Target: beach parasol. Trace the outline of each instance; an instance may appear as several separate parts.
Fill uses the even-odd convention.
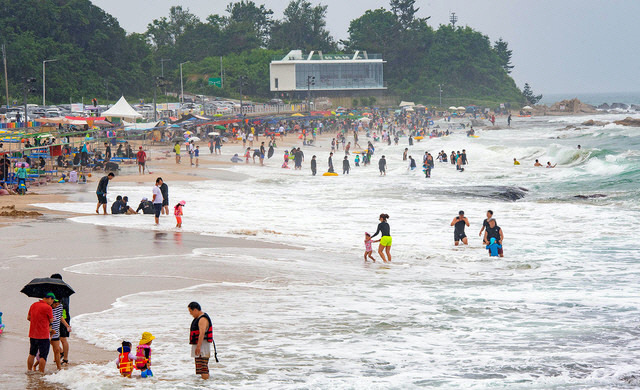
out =
[[[225,126],[220,125],[216,125],[215,127],[214,125],[214,129],[223,130],[223,131],[227,130]]]
[[[55,294],[56,298],[68,297],[76,292],[66,283],[62,279],[46,278],[35,278],[25,285],[21,291],[23,293],[30,297],[43,298],[47,293],[51,292]]]
[[[198,137],[192,137],[188,140],[189,142],[193,141],[194,142],[198,142],[202,140]]]
[[[292,117],[302,117],[303,115],[299,113],[295,113],[297,114],[293,114]]]
[[[528,106],[525,106],[521,109],[527,110],[531,110],[532,108],[533,107],[526,105]]]
[[[466,108],[462,106],[458,106],[460,107],[457,107],[457,110],[463,111],[467,109]]]
[[[210,136],[216,136],[220,135],[219,132],[211,132],[207,134]]]
[[[189,135],[194,134],[190,131],[185,131],[184,133],[185,135]]]
[[[457,107],[453,106],[451,106],[447,109],[450,110],[457,110]]]

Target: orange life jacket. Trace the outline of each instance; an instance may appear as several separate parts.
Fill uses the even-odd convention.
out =
[[[118,348],[118,352],[120,352],[118,359],[119,365],[119,371],[123,376],[127,376],[131,375],[131,374],[134,369],[133,365],[133,361],[129,357],[130,350],[127,346],[126,348]]]

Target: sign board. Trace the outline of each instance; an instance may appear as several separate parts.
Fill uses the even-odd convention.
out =
[[[84,104],[80,103],[73,103],[70,108],[72,112],[84,112]]]
[[[221,78],[209,78],[208,80],[208,84],[209,86],[213,86],[221,88],[222,86],[222,82]]]

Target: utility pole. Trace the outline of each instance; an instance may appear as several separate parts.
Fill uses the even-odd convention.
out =
[[[309,112],[311,111],[310,104],[310,87],[311,85],[315,85],[315,76],[308,76],[307,79],[307,85],[308,89],[307,98],[307,108]]]
[[[164,73],[163,68],[164,62],[169,61],[171,60],[169,59],[160,59],[161,65],[161,77],[164,77]]]
[[[9,108],[9,97],[8,82],[7,69],[6,48],[4,42],[2,45],[2,51],[4,67],[5,84],[6,100],[6,108]]]
[[[31,77],[27,77],[26,79],[25,77],[24,92],[24,119],[23,117],[24,128],[27,128],[28,120],[28,112],[27,101],[28,93],[31,92],[35,92],[35,89],[30,86],[31,84],[36,82],[36,79]]]
[[[242,116],[243,112],[243,87],[248,77],[243,75],[244,76],[240,76],[240,113]]]
[[[224,88],[224,84],[223,67],[223,58],[224,57],[220,56],[220,70],[221,84],[221,88]]]
[[[44,60],[43,63],[43,106],[46,106],[46,72],[45,74],[46,64],[48,62],[55,62],[58,60],[56,59],[53,59],[49,60]]]
[[[440,103],[439,105],[442,106],[442,91],[443,93],[442,86],[445,84],[437,84],[439,85],[439,89]]]
[[[157,87],[165,85],[165,81],[164,77],[155,77],[154,90],[154,121],[157,121],[157,110],[156,95]]]
[[[187,62],[180,63],[180,74],[181,92],[181,102],[183,105],[184,101],[184,97],[183,80],[183,70],[182,66],[185,64],[191,62],[189,61],[185,61]]]
[[[455,13],[456,12],[452,12],[451,14],[450,12],[450,19],[449,19],[454,28],[455,28],[455,25],[458,20],[458,18]]]

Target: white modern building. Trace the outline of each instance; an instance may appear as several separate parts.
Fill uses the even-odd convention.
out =
[[[383,61],[382,56],[369,54],[365,51],[357,51],[352,54],[325,54],[313,51],[306,55],[300,50],[292,50],[285,57],[273,60],[270,64],[270,88],[272,92],[300,92],[315,91],[332,92],[379,91],[385,89],[383,77]]]

